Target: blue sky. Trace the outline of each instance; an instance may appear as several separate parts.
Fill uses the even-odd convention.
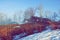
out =
[[[12,14],[21,10],[24,10],[30,7],[36,8],[37,7],[41,4],[43,5],[45,11],[45,9],[47,9],[53,11],[58,11],[60,8],[60,0],[0,0],[0,12],[6,13],[8,15],[12,15]]]

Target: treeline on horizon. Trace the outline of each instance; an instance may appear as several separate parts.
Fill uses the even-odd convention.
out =
[[[60,9],[57,14],[57,12],[54,12],[47,10],[44,11],[44,9],[42,5],[41,5],[36,8],[31,8],[33,7],[28,8],[24,11],[20,11],[18,14],[18,12],[13,15],[13,18],[8,17],[10,18],[8,18],[7,15],[3,14],[5,13],[0,13],[0,25],[5,24],[20,24],[24,23],[24,20],[31,18],[33,16],[44,18],[47,18],[53,21],[60,21],[60,14],[59,16],[60,12]],[[22,15],[21,16],[21,14],[22,14]],[[37,16],[37,14],[38,14],[38,15]]]

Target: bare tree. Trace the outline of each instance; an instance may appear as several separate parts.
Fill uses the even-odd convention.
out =
[[[16,22],[17,18],[16,14],[14,14],[13,17],[13,21]]]
[[[53,21],[55,21],[57,16],[57,14],[58,13],[54,12],[53,19]]]
[[[45,12],[46,18],[51,19],[52,21],[53,12],[49,10],[48,10],[46,11]]]
[[[7,22],[7,17],[4,13],[0,13],[0,24],[5,24],[6,20]]]
[[[60,14],[59,16],[60,13],[54,12],[54,13],[53,17],[54,21],[60,21]]]
[[[24,12],[22,10],[17,12],[13,15],[13,21],[18,23],[21,24],[22,22],[23,16],[22,18],[23,14],[22,12]]]
[[[29,9],[25,10],[24,15],[24,20],[30,19],[33,15],[34,17],[34,9],[32,8],[27,8]]]
[[[43,5],[41,3],[38,8],[40,17],[42,17],[43,11]]]

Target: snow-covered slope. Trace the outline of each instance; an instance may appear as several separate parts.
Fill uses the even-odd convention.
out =
[[[38,33],[31,35],[30,35],[26,37],[19,39],[19,35],[14,38],[14,40],[60,40],[60,30],[47,30],[40,33]]]

